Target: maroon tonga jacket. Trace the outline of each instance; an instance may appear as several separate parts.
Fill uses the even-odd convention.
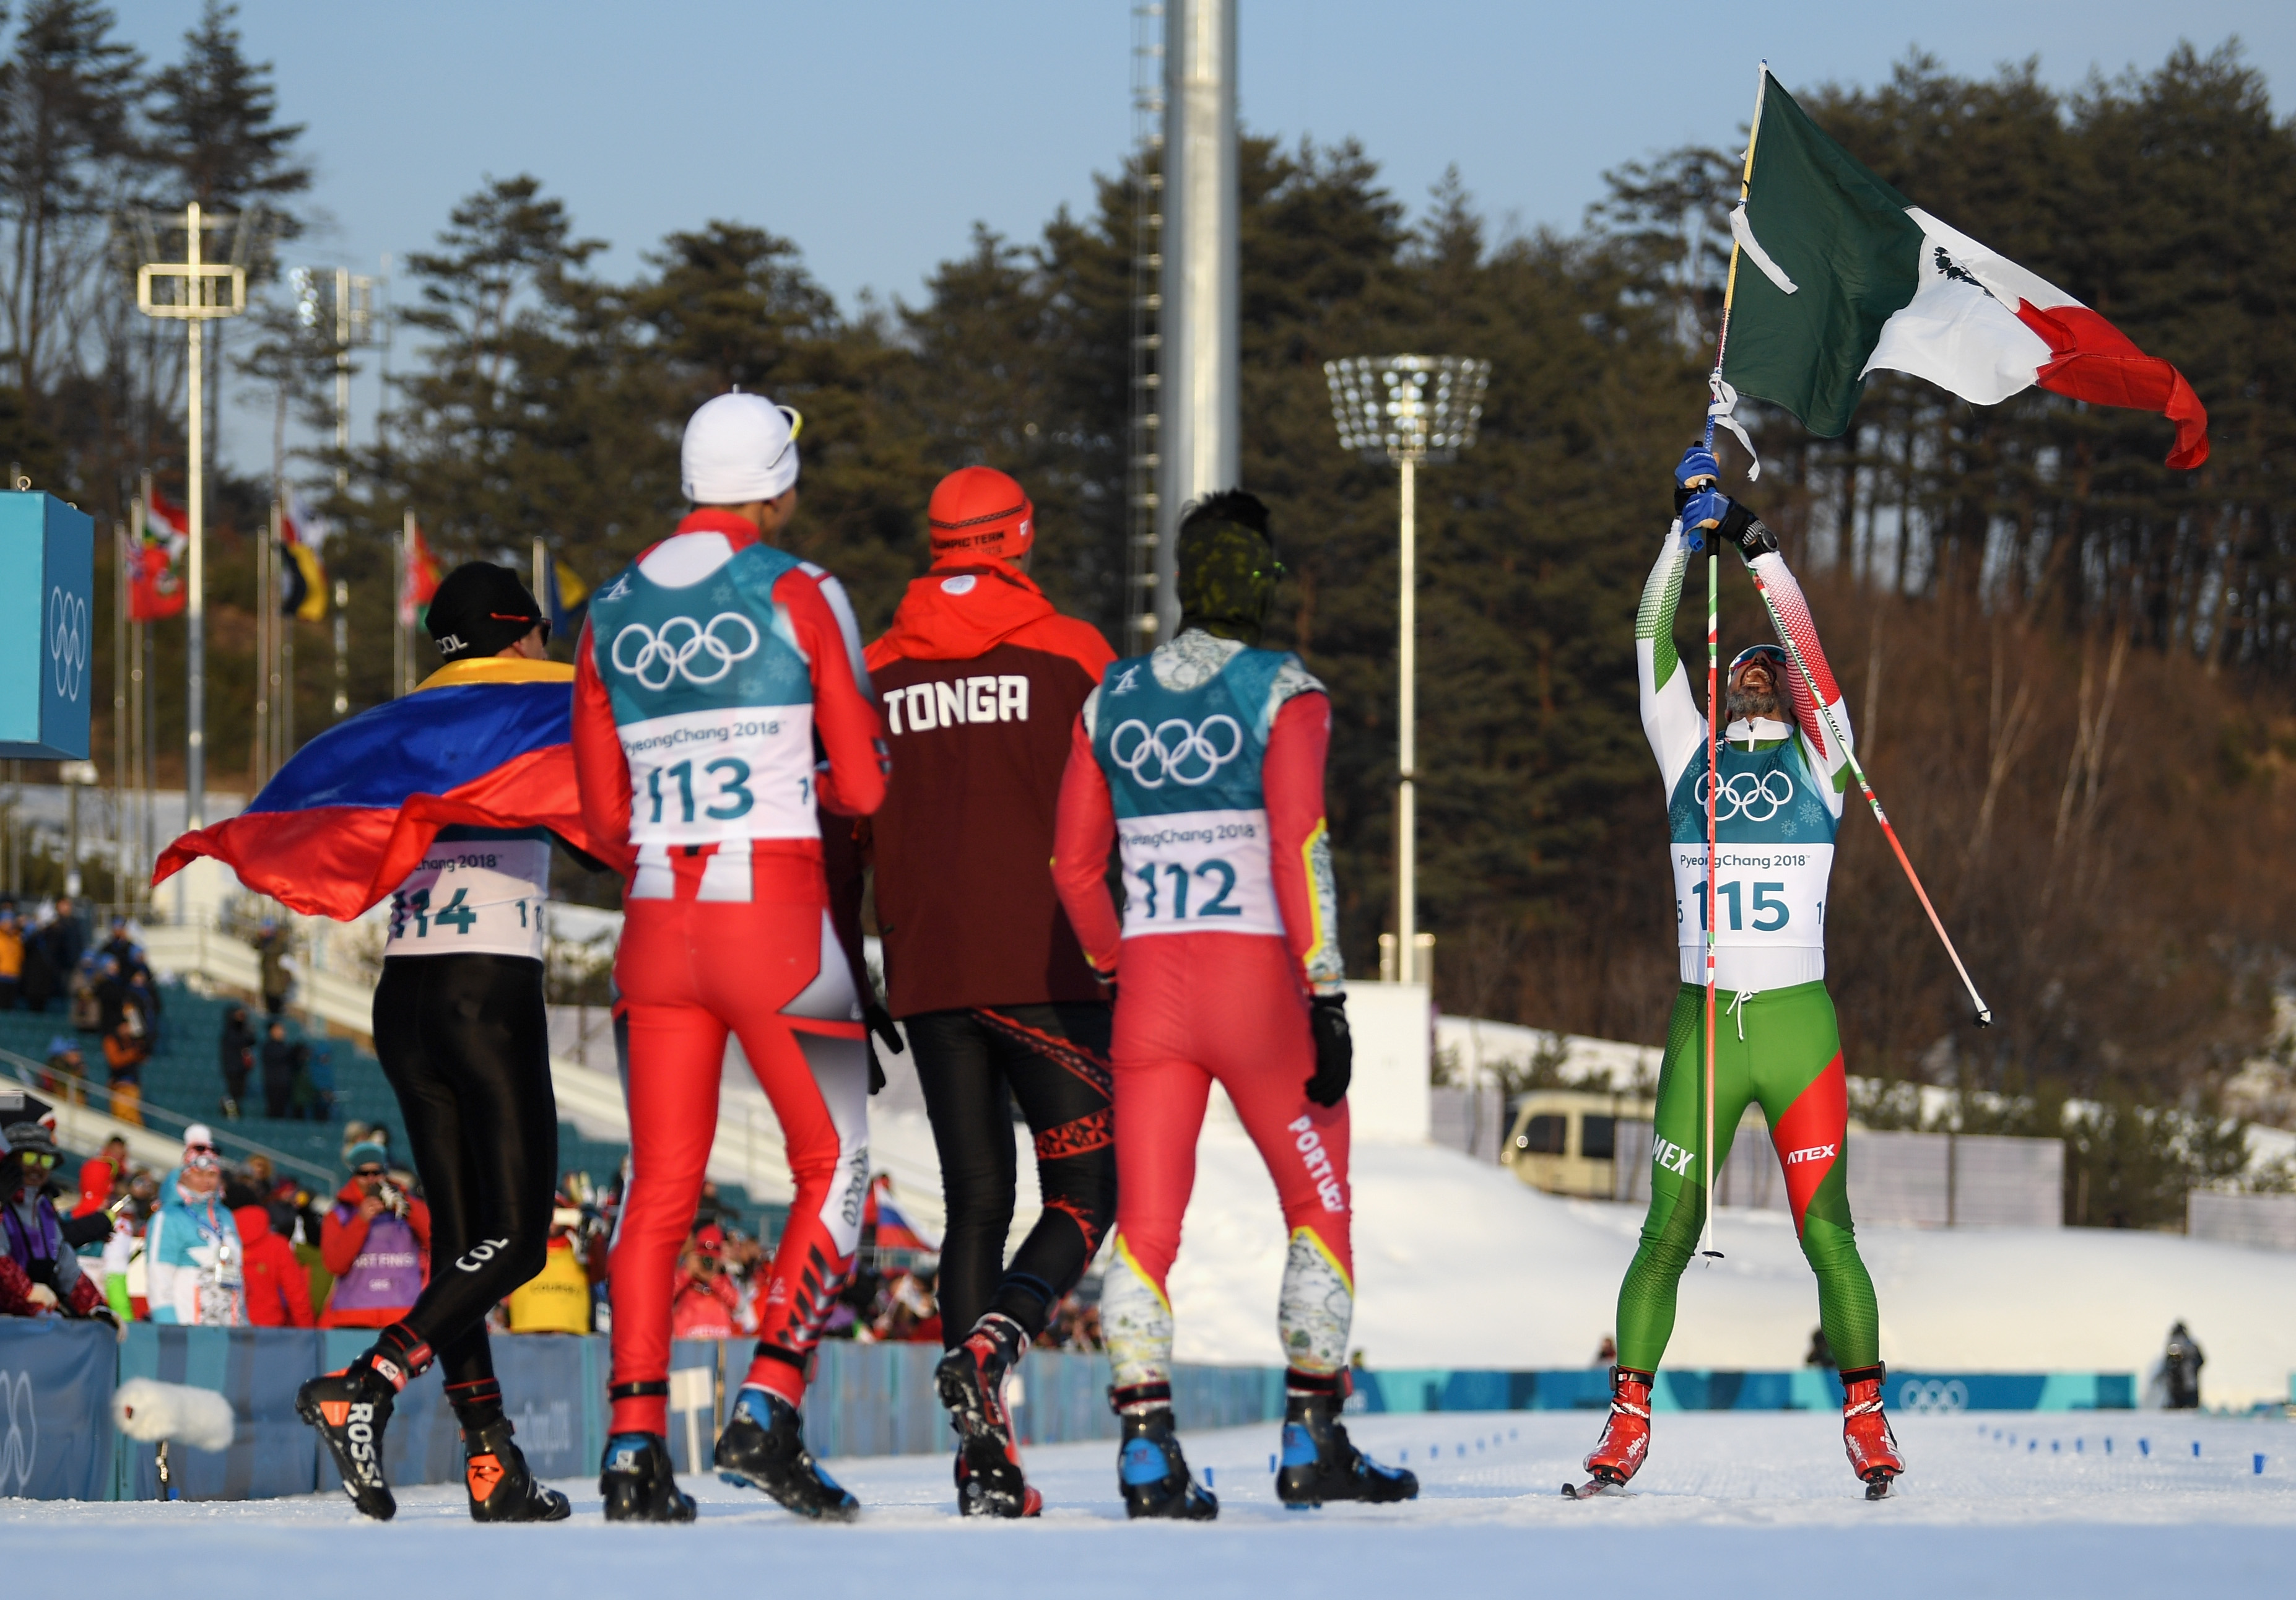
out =
[[[1058,796],[1074,721],[1114,653],[1096,628],[1058,613],[1038,588],[1016,569],[1000,562],[935,570],[910,585],[889,632],[868,648],[865,663],[884,705],[892,771],[885,803],[870,821],[890,1011],[898,1018],[951,1009],[1104,999],[1055,893],[1050,872]]]

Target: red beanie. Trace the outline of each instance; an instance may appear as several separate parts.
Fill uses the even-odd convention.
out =
[[[1034,507],[1015,480],[1000,472],[976,464],[948,474],[933,491],[929,506],[929,529],[932,563],[936,567],[1015,560],[1031,549],[1034,533]]]

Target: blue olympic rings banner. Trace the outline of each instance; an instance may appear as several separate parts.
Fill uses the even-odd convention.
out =
[[[0,1497],[98,1499],[110,1497],[115,1439],[109,1415],[118,1374],[116,1341],[112,1330],[100,1324],[0,1317]]]
[[[229,1398],[238,1424],[235,1442],[222,1453],[175,1447],[169,1454],[176,1493],[186,1499],[254,1499],[338,1489],[332,1461],[292,1409],[293,1391],[307,1376],[343,1366],[372,1342],[368,1330],[211,1329],[133,1325],[119,1341],[102,1325],[0,1317],[0,1498],[156,1498],[155,1449],[117,1436],[109,1412],[116,1383],[138,1375],[211,1390]],[[822,1344],[805,1414],[808,1445],[821,1456],[939,1453],[954,1440],[931,1382],[938,1345],[831,1342]],[[527,1335],[494,1338],[493,1360],[521,1446],[541,1477],[578,1480],[594,1472],[605,1441],[608,1341],[598,1336]],[[1357,1371],[1355,1408],[1373,1414],[1600,1409],[1609,1399],[1605,1370],[1390,1369]],[[1885,1398],[1895,1411],[2071,1411],[2132,1408],[2137,1393],[2133,1374],[1921,1374],[1891,1372]],[[1020,1368],[1013,1413],[1023,1445],[1114,1438],[1118,1426],[1105,1402],[1110,1370],[1103,1356],[1036,1350]],[[750,1359],[750,1342],[676,1341],[672,1346],[669,1440],[676,1471],[702,1471]],[[1656,1410],[1833,1410],[1842,1391],[1832,1371],[1807,1368],[1767,1373],[1661,1371],[1652,1399]],[[459,1434],[436,1366],[401,1394],[386,1439],[385,1468],[394,1483],[454,1482],[463,1476]],[[1189,1430],[1273,1424],[1283,1415],[1283,1369],[1178,1364],[1173,1373],[1175,1410]]]

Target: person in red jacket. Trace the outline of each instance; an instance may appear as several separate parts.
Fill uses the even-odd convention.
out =
[[[1002,1395],[1004,1381],[1084,1272],[1114,1219],[1116,1169],[1108,1056],[1111,1008],[1055,894],[1047,865],[1070,725],[1114,654],[1096,628],[1058,612],[1023,570],[1034,542],[1034,506],[1014,479],[985,466],[967,466],[942,480],[928,505],[932,570],[910,585],[887,634],[870,646],[866,664],[884,704],[894,766],[885,804],[869,824],[890,1006],[911,1043],[941,1166],[947,1221],[939,1259],[938,1325],[949,1352],[936,1378],[960,1433],[955,1475],[963,1514],[1018,1517],[1039,1509],[1041,1497],[1026,1485]],[[1016,1100],[1033,1136],[1042,1213],[1006,1264],[1017,1177],[1012,1109]]]
[[[75,1218],[86,1217],[106,1209],[111,1203],[114,1188],[121,1182],[127,1170],[127,1145],[124,1137],[115,1135],[106,1140],[98,1155],[83,1163],[78,1173],[79,1194],[72,1213]]]
[[[1341,1423],[1353,1300],[1347,1090],[1352,1071],[1323,785],[1332,712],[1328,694],[1294,654],[1256,648],[1279,572],[1264,505],[1250,495],[1229,490],[1189,506],[1177,531],[1179,632],[1148,655],[1111,665],[1076,723],[1060,800],[1054,878],[1089,961],[1118,988],[1112,1051],[1119,1194],[1118,1230],[1100,1305],[1124,1433],[1119,1473],[1128,1516],[1213,1517],[1218,1503],[1192,1481],[1175,1432],[1169,1386],[1174,1329],[1167,1286],[1193,1178],[1197,1141],[1212,1084],[1220,1084],[1267,1165],[1289,1236],[1277,1325],[1289,1371],[1279,1499],[1303,1506],[1332,1499],[1397,1500],[1417,1494],[1412,1474],[1375,1466],[1352,1447]],[[1111,846],[1120,849],[1125,902],[1119,917],[1106,883]]]
[[[260,1203],[239,1207],[234,1211],[243,1248],[244,1288],[249,1322],[253,1325],[309,1328],[316,1325],[307,1268],[295,1255],[291,1242],[273,1230],[267,1208]]]
[[[363,1141],[347,1153],[354,1173],[322,1221],[321,1262],[335,1279],[320,1326],[384,1328],[402,1320],[416,1301],[428,1280],[431,1228],[429,1207],[390,1180],[386,1167],[387,1155],[381,1145]]]
[[[831,915],[818,808],[846,817],[875,812],[886,788],[882,733],[849,606],[832,576],[771,544],[796,513],[798,467],[793,415],[761,397],[734,392],[712,398],[687,423],[681,462],[692,513],[594,595],[579,646],[572,741],[584,820],[598,839],[634,846],[615,972],[627,1028],[632,1161],[611,1259],[611,1413],[601,1482],[608,1521],[690,1521],[694,1505],[674,1484],[666,1442],[672,1278],[701,1195],[730,1030],[780,1120],[797,1193],[763,1292],[755,1355],[713,1457],[720,1474],[760,1489],[802,1515],[850,1517],[858,1502],[823,1474],[803,1443],[800,1414],[810,1356],[857,1247],[868,1173],[866,1114],[869,1074],[861,999]]]

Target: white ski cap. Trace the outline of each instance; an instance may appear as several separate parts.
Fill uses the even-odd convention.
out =
[[[685,430],[681,455],[682,490],[690,504],[725,505],[777,498],[798,480],[800,462],[795,439],[801,423],[796,412],[760,396],[735,391],[712,398],[695,412]]]
[[[213,1132],[209,1126],[201,1123],[193,1123],[184,1129],[184,1145],[186,1149],[198,1147],[213,1148],[215,1142]]]

